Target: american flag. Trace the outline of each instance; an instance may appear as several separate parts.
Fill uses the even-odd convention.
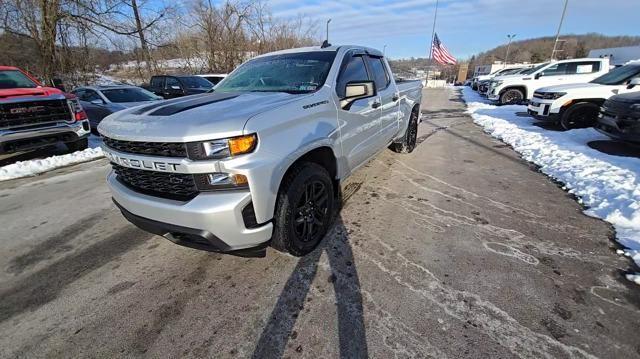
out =
[[[457,61],[455,57],[449,53],[449,52],[445,47],[440,41],[436,33],[433,41],[432,52],[432,56],[434,60],[443,65],[455,65]]]

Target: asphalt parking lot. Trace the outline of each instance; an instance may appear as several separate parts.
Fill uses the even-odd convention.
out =
[[[0,220],[3,225],[0,247],[0,357],[287,357],[343,357],[347,358],[462,357],[640,358],[640,288],[622,277],[630,262],[615,254],[614,232],[607,223],[583,215],[577,202],[503,143],[488,137],[464,112],[464,102],[453,92],[442,89],[425,90],[418,149],[408,156],[385,151],[344,183],[344,207],[330,233],[315,252],[300,259],[269,250],[266,258],[248,259],[196,251],[147,234],[128,224],[112,203],[104,179],[109,167],[105,159],[53,171],[39,177],[0,182]]]

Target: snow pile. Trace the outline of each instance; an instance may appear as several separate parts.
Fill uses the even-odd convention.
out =
[[[90,147],[84,150],[62,155],[57,155],[41,159],[37,159],[17,162],[1,167],[0,168],[0,181],[2,181],[24,177],[37,175],[54,169],[93,160],[103,157],[103,153],[100,147],[101,141],[98,137],[91,135],[89,142]]]
[[[543,173],[565,184],[565,189],[580,198],[579,202],[586,206],[585,214],[602,219],[612,224],[616,228],[618,242],[627,248],[624,252],[640,266],[640,159],[605,154],[589,147],[587,142],[610,139],[591,128],[560,132],[546,130],[534,125],[534,120],[529,117],[520,117],[515,113],[527,111],[525,106],[494,106],[468,87],[464,87],[462,91],[470,113],[475,123],[483,127],[486,132],[512,146],[525,159],[538,165]],[[640,284],[640,273],[636,275],[627,275],[628,279]]]

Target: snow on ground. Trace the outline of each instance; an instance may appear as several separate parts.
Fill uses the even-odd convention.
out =
[[[516,112],[526,112],[526,107],[518,105],[502,106],[494,106],[470,88],[464,86],[462,93],[467,104],[467,112],[471,114],[475,123],[483,127],[486,132],[510,145],[526,160],[537,164],[543,173],[563,183],[565,189],[579,198],[579,202],[586,206],[585,214],[607,221],[615,227],[618,242],[627,248],[623,254],[632,258],[640,266],[640,158],[615,156],[600,152],[588,146],[587,142],[610,139],[592,128],[567,131],[551,131],[535,126],[533,118],[517,116]],[[627,275],[628,279],[640,284],[640,273],[633,275]]]
[[[5,166],[0,167],[0,181],[14,179],[24,177],[33,176],[58,168],[97,159],[103,157],[103,154],[99,144],[103,143],[99,137],[91,135],[89,139],[89,148],[84,150],[62,155],[56,155],[41,159],[36,159],[16,162]]]

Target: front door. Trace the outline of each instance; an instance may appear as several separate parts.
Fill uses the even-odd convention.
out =
[[[377,152],[379,145],[380,118],[381,110],[378,96],[357,100],[347,108],[338,108],[338,120],[342,141],[342,148],[351,172],[364,163]],[[336,91],[339,98],[344,98],[346,85],[350,82],[358,82],[371,80],[365,64],[364,54],[350,53],[344,59],[337,82]]]

